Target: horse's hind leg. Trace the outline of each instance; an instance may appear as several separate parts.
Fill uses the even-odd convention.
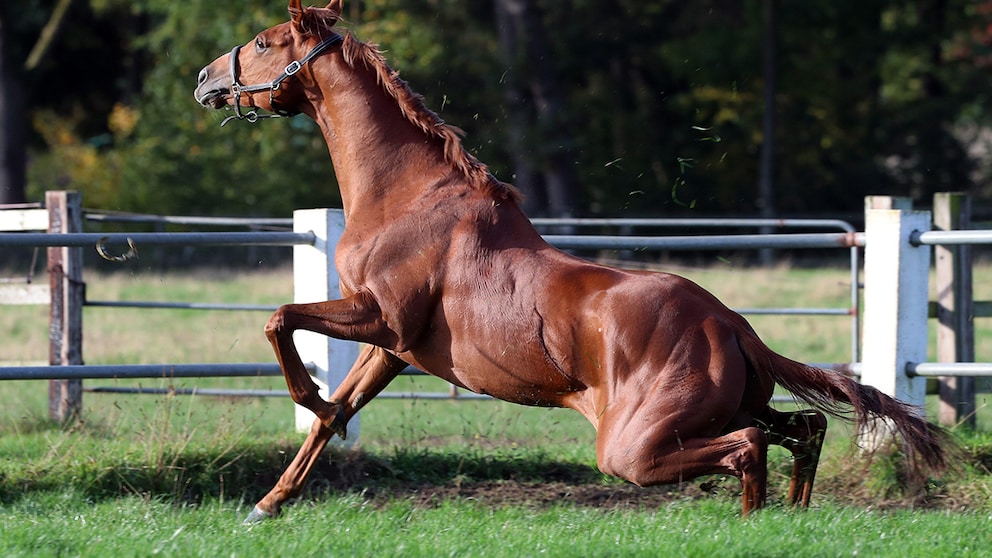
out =
[[[786,447],[793,455],[793,470],[791,476],[788,495],[790,503],[805,508],[809,505],[821,449],[827,427],[827,420],[823,413],[815,410],[806,410],[790,412],[782,412],[769,409],[771,413],[771,423],[766,426],[768,433],[769,443]]]
[[[645,429],[622,429],[614,435],[609,427],[601,429],[597,443],[598,465],[603,472],[626,479],[640,486],[677,483],[710,474],[728,474],[736,476],[742,482],[742,512],[744,516],[764,506],[767,487],[767,439],[764,431],[754,427],[745,428],[717,437],[693,436],[690,431],[671,427],[670,425]]]

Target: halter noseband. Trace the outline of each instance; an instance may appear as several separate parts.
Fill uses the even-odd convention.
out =
[[[276,79],[268,83],[252,85],[242,85],[238,80],[237,73],[238,55],[242,45],[235,46],[230,53],[231,92],[234,99],[235,114],[224,119],[221,124],[222,127],[232,120],[246,120],[250,122],[255,122],[261,118],[273,118],[293,116],[298,113],[276,109],[273,100],[273,93],[278,90],[282,82],[299,71],[303,66],[335,44],[342,42],[342,37],[337,34],[333,34],[320,42],[302,59],[290,63]],[[240,99],[242,93],[250,93],[268,90],[270,95],[270,103],[275,114],[259,115],[254,107],[242,114]]]

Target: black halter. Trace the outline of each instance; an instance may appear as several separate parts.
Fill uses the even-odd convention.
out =
[[[232,120],[246,120],[250,122],[255,122],[261,118],[273,118],[293,116],[298,113],[276,109],[273,102],[273,93],[278,90],[282,82],[299,71],[303,66],[335,44],[339,43],[343,40],[340,35],[334,34],[320,41],[303,59],[291,62],[284,70],[282,74],[269,83],[252,85],[243,85],[239,83],[237,75],[238,54],[242,45],[235,46],[230,53],[231,93],[234,98],[235,115],[229,116],[222,121],[221,126],[225,125]],[[275,114],[261,115],[253,108],[242,114],[240,99],[242,93],[250,93],[268,90],[270,95],[270,103]]]

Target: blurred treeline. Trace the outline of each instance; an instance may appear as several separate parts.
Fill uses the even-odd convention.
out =
[[[907,195],[925,205],[934,191],[969,190],[980,200],[992,194],[992,2],[957,0],[345,0],[346,25],[361,39],[379,44],[394,67],[443,119],[466,130],[465,144],[501,178],[524,189],[532,215],[672,216],[677,215],[759,215],[763,207],[779,215],[860,215],[865,194]],[[149,213],[286,216],[295,208],[339,205],[327,149],[312,123],[304,117],[218,126],[226,113],[202,110],[191,97],[199,68],[266,27],[286,20],[285,2],[277,0],[3,0],[0,25],[6,103],[19,91],[22,110],[3,114],[4,131],[22,124],[27,201],[40,200],[48,189],[80,189],[87,207]],[[57,8],[68,8],[42,57],[26,64]],[[771,191],[760,193],[762,149],[771,155],[764,177]],[[766,92],[772,93],[774,119],[766,123]],[[17,200],[7,181],[6,201]],[[8,139],[4,167],[11,164]]]

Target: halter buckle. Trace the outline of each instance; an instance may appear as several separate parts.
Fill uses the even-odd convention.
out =
[[[293,61],[284,69],[284,73],[287,77],[295,74],[300,70],[302,66],[300,61]]]

